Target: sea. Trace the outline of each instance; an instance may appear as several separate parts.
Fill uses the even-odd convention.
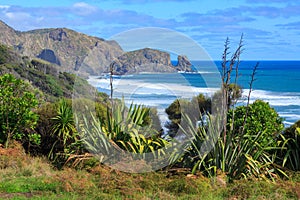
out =
[[[124,98],[127,104],[134,103],[157,108],[160,119],[163,123],[168,120],[164,110],[177,98],[189,99],[201,93],[209,97],[221,88],[221,75],[222,69],[221,61],[192,61],[196,73],[186,73],[182,72],[176,73],[151,73],[127,74],[120,76],[113,76],[113,96],[116,98]],[[253,78],[252,89],[250,97],[250,102],[260,99],[269,103],[283,119],[285,126],[288,127],[300,119],[300,61],[240,61],[237,75],[234,68],[231,77],[231,82],[236,82],[242,87],[243,91],[241,99],[237,103],[237,105],[246,105],[250,87],[251,77],[254,67],[258,62],[258,65]],[[90,84],[94,86],[100,91],[110,94],[110,80],[108,74],[103,74],[103,76],[91,76],[88,80]]]

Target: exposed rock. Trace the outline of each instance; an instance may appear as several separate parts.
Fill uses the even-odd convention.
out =
[[[186,56],[178,56],[178,65],[174,67],[171,63],[170,54],[165,52],[148,48],[143,49],[125,53],[119,57],[115,63],[114,68],[115,74],[120,74],[118,75],[137,73],[143,72],[160,73],[172,72],[181,71],[192,71],[191,64],[188,60]]]
[[[107,41],[103,39],[82,34],[66,28],[46,29],[41,29],[24,32],[19,32],[0,21],[0,42],[8,46],[13,47],[15,51],[23,56],[26,56],[30,58],[38,57],[39,58],[60,66],[58,70],[68,72],[79,74],[83,76],[92,75],[99,75],[104,72],[108,72],[110,64],[115,60],[115,72],[120,75],[128,73],[151,72],[157,73],[183,71],[191,71],[191,64],[185,56],[178,56],[178,62],[177,66],[172,66],[169,53],[147,48],[130,52],[124,52],[116,41]]]
[[[66,38],[68,38],[67,34],[63,29],[59,28],[60,29],[56,29],[50,32],[49,34],[49,38],[53,39],[54,40],[62,41],[63,40]]]
[[[100,74],[109,68],[109,66],[112,61],[124,53],[120,46],[115,41],[106,41],[103,39],[82,34],[66,28],[46,29],[42,29],[25,32],[19,32],[0,21],[0,43],[1,43],[14,48],[19,53],[24,56],[40,58],[52,63],[63,66],[59,69],[62,71],[71,72],[79,74],[85,74],[87,73],[95,75]]]
[[[143,49],[130,52],[128,52],[119,57],[118,58],[115,65],[115,69],[114,70],[116,74],[123,74],[130,73],[128,74],[143,72],[174,72],[175,70],[176,69],[171,67],[170,56],[169,54],[164,52],[147,48]]]
[[[176,68],[178,71],[182,71],[189,72],[193,71],[191,67],[192,67],[192,64],[191,63],[186,56],[183,56],[179,55],[178,58],[178,62],[176,66]]]
[[[0,42],[5,45],[12,46],[17,45],[19,40],[19,35],[18,37],[17,31],[16,31],[0,20]]]
[[[58,58],[52,50],[48,49],[44,49],[37,57],[44,60],[49,62],[52,63],[59,65],[61,65],[59,58]]]

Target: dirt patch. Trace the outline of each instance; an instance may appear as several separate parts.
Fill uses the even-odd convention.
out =
[[[31,198],[35,196],[41,195],[41,193],[39,192],[18,192],[16,193],[0,193],[0,198],[8,199],[18,197],[22,197]]]
[[[13,149],[12,147],[4,148],[4,146],[2,145],[0,145],[0,156],[8,156],[17,157],[21,157],[25,155],[25,153],[24,149],[20,143],[16,142],[15,142],[10,146],[13,146]]]
[[[300,183],[296,183],[295,188],[294,186],[294,191],[296,194],[298,199],[300,199]]]

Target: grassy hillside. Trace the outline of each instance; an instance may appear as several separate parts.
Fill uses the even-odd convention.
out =
[[[73,74],[65,72],[59,72],[58,66],[36,58],[32,59],[28,57],[22,57],[16,53],[8,47],[4,45],[0,44],[0,74],[11,73],[18,77],[29,81],[34,87],[39,89],[44,95],[46,101],[54,101],[61,97],[71,98],[73,91],[73,87],[76,81],[76,89],[78,93],[82,94],[92,90],[92,88],[87,82],[87,81]]]

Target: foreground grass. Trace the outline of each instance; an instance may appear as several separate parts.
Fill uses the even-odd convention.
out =
[[[188,175],[184,173],[157,172],[142,174],[130,174],[117,171],[101,165],[85,170],[78,170],[67,168],[63,170],[54,170],[46,160],[42,158],[32,158],[27,155],[19,153],[9,152],[9,155],[0,151],[0,199],[100,199],[198,199],[272,199],[296,199],[300,198],[300,174],[293,174],[291,180],[283,181],[279,180],[275,183],[257,180],[243,180],[228,184],[219,181],[219,177],[215,179],[208,179],[200,174],[196,175]]]

